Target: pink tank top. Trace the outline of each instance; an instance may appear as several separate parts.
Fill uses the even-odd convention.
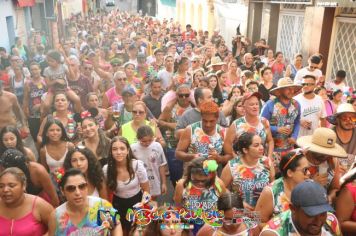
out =
[[[0,236],[10,236],[8,235],[17,236],[41,236],[47,232],[46,228],[42,223],[37,220],[33,214],[33,212],[37,198],[37,196],[36,196],[33,202],[31,212],[19,219],[15,220],[7,219],[1,216],[0,217]]]
[[[354,204],[352,215],[351,217],[352,221],[354,221],[355,223],[356,219],[356,206],[355,208],[356,204],[356,186],[351,183],[347,184],[346,185],[347,189],[351,192],[353,198]]]
[[[114,103],[117,103],[122,102],[122,97],[116,93],[115,87],[110,88],[106,93],[106,97],[107,95],[110,106],[113,106]]]

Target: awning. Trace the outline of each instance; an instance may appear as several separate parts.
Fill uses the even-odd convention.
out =
[[[17,0],[19,8],[20,7],[31,7],[35,5],[35,0]]]

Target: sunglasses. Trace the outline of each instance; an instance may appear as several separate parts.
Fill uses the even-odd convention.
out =
[[[69,185],[65,186],[65,191],[72,193],[76,191],[77,188],[81,191],[85,190],[87,187],[87,183],[83,183],[77,186],[73,185]]]
[[[315,66],[309,66],[310,69],[314,69],[312,70],[319,68]]]
[[[84,67],[84,70],[92,70],[94,68],[90,67]]]
[[[311,171],[309,171],[309,167],[307,167],[300,169],[296,169],[296,171],[300,171],[305,175],[303,176],[309,175],[307,174]]]
[[[346,116],[341,116],[338,118],[342,121],[347,122],[347,121],[356,122],[356,117]]]
[[[121,81],[126,81],[128,79],[125,77],[121,78],[116,78],[116,80]]]
[[[240,218],[236,219],[237,218],[231,219],[225,219],[225,218],[222,220],[224,224],[228,226],[234,224],[241,223],[244,221]]]
[[[181,98],[187,98],[191,95],[189,94],[178,94],[178,97]]]
[[[196,63],[199,62],[195,60],[193,61],[192,62],[192,63]]]
[[[210,179],[200,180],[192,179],[191,181],[194,185],[198,185],[199,184],[204,185],[208,184],[211,180]]]
[[[145,113],[145,111],[141,111],[133,110],[132,113],[136,115],[141,115]]]
[[[316,84],[314,83],[302,83],[302,86],[314,86]]]

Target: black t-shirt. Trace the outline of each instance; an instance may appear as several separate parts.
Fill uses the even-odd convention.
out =
[[[254,66],[252,65],[249,67],[245,66],[247,65],[242,64],[240,67],[241,71],[248,70],[252,72],[256,71],[255,70]]]
[[[142,100],[144,100],[143,101],[152,113],[155,118],[158,119],[161,113],[161,105],[162,95],[159,100],[158,100],[154,98],[149,94],[145,96],[144,96]]]
[[[269,91],[276,87],[277,86],[273,84],[273,86],[269,89],[268,89],[262,84],[260,84],[258,88],[258,92],[262,95],[262,99],[265,103],[266,102],[269,100],[270,96]]]

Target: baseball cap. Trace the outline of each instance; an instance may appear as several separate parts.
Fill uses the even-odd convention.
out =
[[[136,95],[136,93],[134,89],[130,87],[126,87],[122,92],[122,96],[131,95],[131,96]]]
[[[247,92],[243,95],[241,103],[244,104],[246,100],[247,100],[254,96],[258,98],[259,101],[262,97],[260,93],[259,92],[255,92],[251,93]]]
[[[305,213],[309,216],[315,216],[329,211],[333,212],[335,210],[329,205],[326,190],[322,186],[312,180],[308,180],[298,184],[293,190],[291,194],[291,200],[292,204],[296,207],[301,207]]]

